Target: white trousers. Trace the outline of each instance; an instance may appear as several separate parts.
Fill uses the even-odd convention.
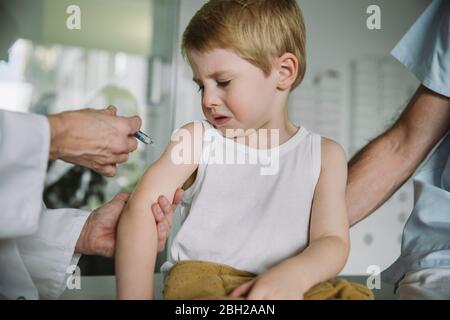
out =
[[[446,267],[447,268],[431,268],[407,273],[404,278],[400,281],[398,289],[396,293],[396,297],[401,300],[450,300],[450,268]]]

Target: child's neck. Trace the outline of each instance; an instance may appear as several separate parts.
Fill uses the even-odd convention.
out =
[[[262,128],[267,130],[268,140],[268,148],[273,148],[286,142],[291,138],[298,132],[298,128],[294,124],[288,117],[287,113],[281,117],[277,119],[272,119],[257,130],[259,134]],[[278,135],[275,135],[279,138],[272,141],[271,136],[272,138],[271,131],[273,130],[277,130],[274,132],[278,132]],[[263,136],[262,134],[257,136]]]
[[[289,118],[287,108],[284,108],[282,113],[275,115],[268,121],[258,128],[256,128],[257,135],[257,139],[252,139],[238,140],[236,141],[239,143],[245,144],[253,148],[264,149],[269,148],[273,148],[283,144],[291,138],[298,132],[299,128],[295,126],[293,122]]]

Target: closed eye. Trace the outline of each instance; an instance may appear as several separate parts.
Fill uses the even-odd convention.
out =
[[[221,87],[227,87],[231,82],[231,80],[227,80],[229,81],[217,81],[217,85]]]
[[[231,82],[231,80],[227,80],[229,81],[216,81],[217,85],[220,87],[224,88],[228,86]],[[198,92],[203,92],[204,88],[204,86],[202,86],[198,85]]]

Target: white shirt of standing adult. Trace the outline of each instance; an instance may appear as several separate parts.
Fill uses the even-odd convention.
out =
[[[61,114],[56,117],[46,117],[38,115],[4,111],[0,110],[0,297],[8,299],[53,299],[59,297],[65,289],[66,280],[70,266],[77,264],[80,254],[75,254],[75,247],[83,244],[78,242],[86,224],[89,212],[71,209],[48,210],[41,204],[48,158],[57,158],[70,162],[84,165],[105,175],[111,176],[115,174],[115,164],[126,162],[129,153],[137,148],[137,141],[131,137],[133,133],[139,130],[141,123],[139,117],[129,118],[116,117],[121,119],[114,125],[100,120],[106,114],[115,117],[116,110],[112,108],[103,111],[87,110]],[[73,139],[74,134],[68,134],[63,130],[70,130],[70,123],[74,121],[85,126],[88,121],[96,124],[99,135],[108,134],[104,143],[109,143],[108,139],[115,139],[113,150],[114,154],[95,154],[92,150],[97,147],[82,139],[88,138],[87,133],[78,132],[77,137],[85,152],[79,150],[76,160],[70,146],[76,143],[67,139]],[[118,217],[126,200],[126,196],[122,195],[112,200],[107,206],[107,210]],[[105,248],[104,255],[112,255],[111,248]],[[65,140],[58,144],[52,142],[57,139]],[[88,253],[91,248],[84,248]]]

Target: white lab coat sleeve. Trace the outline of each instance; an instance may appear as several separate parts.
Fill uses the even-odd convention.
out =
[[[35,114],[11,112],[0,110],[0,239],[5,239],[32,234],[37,231],[40,212],[50,145],[50,129],[47,117]]]
[[[44,209],[42,212],[39,224],[39,228],[35,234],[17,239],[18,249],[26,267],[34,283],[38,290],[40,299],[56,299],[64,292],[68,278],[82,255],[74,253],[76,244],[82,229],[90,212],[81,210],[71,209],[58,209],[54,210]]]

